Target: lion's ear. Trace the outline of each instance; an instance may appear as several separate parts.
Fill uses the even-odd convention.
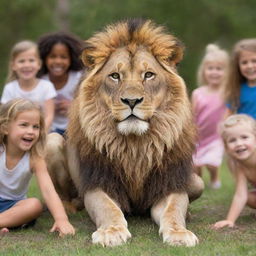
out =
[[[91,68],[95,65],[95,57],[93,55],[93,51],[95,50],[94,47],[87,47],[83,50],[81,58],[83,62],[86,67],[90,69]]]
[[[171,50],[171,52],[168,58],[167,59],[168,64],[171,66],[175,66],[182,60],[184,51],[184,46],[180,41],[176,40],[175,41]]]
[[[87,68],[89,70],[91,70],[95,68],[95,67],[100,68],[106,61],[109,55],[109,52],[104,49],[100,49],[97,47],[91,45],[87,45],[89,46],[85,47],[82,53],[81,57],[84,64]]]

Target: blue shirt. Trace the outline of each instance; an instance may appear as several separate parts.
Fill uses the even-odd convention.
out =
[[[240,94],[240,104],[237,111],[238,114],[245,114],[249,115],[255,119],[256,119],[256,86],[252,87],[249,87],[247,83],[243,83],[242,85],[241,83]],[[228,108],[230,108],[230,104],[227,104]]]

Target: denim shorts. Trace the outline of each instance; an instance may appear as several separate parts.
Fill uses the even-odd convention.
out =
[[[60,129],[56,128],[56,129],[52,131],[58,133],[61,135],[65,137],[65,130]]]
[[[0,213],[1,213],[9,209],[13,206],[18,202],[21,200],[10,200],[4,199],[0,197]],[[11,230],[24,229],[34,226],[36,222],[36,219],[35,219],[31,221],[22,225],[15,227],[8,228]]]
[[[1,213],[7,210],[13,206],[18,202],[21,200],[14,200],[4,199],[0,197],[0,213]]]

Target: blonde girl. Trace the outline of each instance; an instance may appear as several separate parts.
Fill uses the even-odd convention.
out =
[[[10,55],[9,68],[8,72],[7,83],[4,87],[3,93],[1,99],[1,103],[3,104],[13,99],[18,98],[23,98],[31,100],[39,103],[43,107],[45,114],[45,118],[46,130],[48,131],[51,125],[52,121],[54,117],[54,99],[57,95],[53,84],[48,81],[43,80],[37,78],[37,74],[41,66],[41,62],[37,46],[34,42],[30,41],[23,41],[16,43],[13,48]]]
[[[230,72],[227,84],[226,83],[225,95],[229,110],[227,111],[227,115],[238,113],[242,113],[247,114],[251,116],[256,119],[256,59],[256,37],[251,39],[244,39],[236,43],[234,47],[232,52],[231,59]]]
[[[224,150],[222,142],[217,130],[218,124],[222,119],[226,110],[222,95],[224,85],[226,81],[229,59],[228,53],[214,44],[210,44],[206,47],[206,51],[198,70],[197,78],[199,87],[192,92],[192,108],[195,120],[198,130],[198,138],[196,151],[193,157],[196,173],[201,176],[203,167],[207,168],[210,174],[210,188],[217,189],[222,185],[219,176],[219,167],[221,164]]]
[[[256,193],[255,189],[248,190],[248,182],[255,188],[256,182],[256,121],[251,117],[247,115],[243,114],[230,115],[221,126],[221,135],[224,142],[226,152],[228,156],[232,161],[235,166],[234,170],[235,170],[234,174],[236,183],[236,187],[232,202],[227,216],[225,220],[220,221],[216,222],[213,226],[214,229],[219,229],[225,227],[233,227],[235,224],[235,222],[246,204],[250,207],[256,209]]]
[[[58,231],[60,236],[76,233],[73,227],[69,222],[61,201],[54,188],[53,184],[47,171],[46,164],[44,158],[44,151],[46,135],[44,123],[44,117],[40,107],[37,103],[24,99],[14,99],[0,106],[0,233],[5,233],[9,231],[8,228],[22,226],[30,223],[38,217],[42,211],[42,203],[36,198],[27,198],[26,194],[28,189],[30,178],[35,174],[37,182],[47,206],[55,221],[50,231]]]

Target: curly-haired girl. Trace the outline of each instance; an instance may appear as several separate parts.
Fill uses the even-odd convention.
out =
[[[53,33],[44,35],[38,40],[39,51],[42,62],[42,66],[39,72],[39,76],[44,79],[50,80],[54,85],[57,92],[57,96],[55,100],[55,114],[52,126],[52,131],[64,134],[68,123],[67,112],[74,95],[75,90],[80,80],[82,74],[83,66],[80,56],[82,51],[83,42],[73,35],[62,32]]]

